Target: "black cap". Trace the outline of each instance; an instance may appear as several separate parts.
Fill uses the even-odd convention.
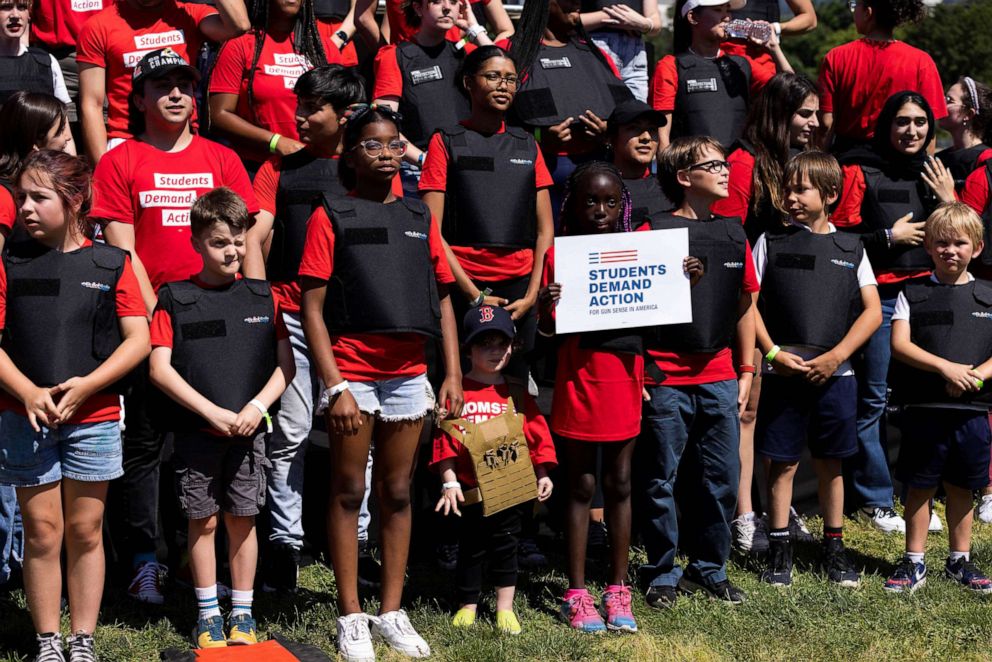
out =
[[[484,304],[469,310],[464,317],[463,326],[465,337],[464,344],[469,344],[477,335],[490,331],[498,331],[512,340],[515,336],[515,327],[510,313],[503,308]]]
[[[132,76],[132,87],[148,78],[157,78],[177,69],[184,69],[188,71],[196,82],[200,80],[200,74],[198,70],[190,65],[187,60],[170,48],[166,48],[148,52],[135,66]]]
[[[666,125],[667,121],[663,112],[654,109],[645,102],[634,99],[629,99],[618,104],[614,109],[608,119],[608,126],[611,131],[620,125],[631,123],[645,116],[654,123],[658,128]]]

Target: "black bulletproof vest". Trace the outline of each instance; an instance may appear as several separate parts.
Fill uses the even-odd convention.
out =
[[[687,353],[711,353],[730,347],[738,319],[737,309],[741,294],[747,256],[745,234],[740,219],[735,217],[716,217],[708,221],[696,221],[664,212],[650,218],[651,230],[689,228],[689,254],[699,258],[704,264],[705,274],[692,289],[692,323],[659,326],[650,344],[657,349]]]
[[[963,188],[966,179],[978,166],[978,158],[990,147],[982,143],[970,147],[958,149],[950,147],[939,152],[935,155],[951,173],[955,181],[955,187],[960,192]]]
[[[421,149],[426,149],[431,135],[440,127],[453,126],[470,115],[470,106],[467,98],[457,88],[456,77],[464,55],[453,43],[446,40],[436,47],[426,48],[412,41],[400,43],[396,48],[397,62],[403,78],[403,90],[399,105],[399,111],[403,117],[402,130],[406,138]]]
[[[927,277],[915,280],[906,285],[904,293],[910,306],[910,319],[911,339],[914,344],[931,353],[954,362],[979,366],[992,356],[992,283],[981,280],[958,286],[941,285]],[[941,402],[962,402],[977,401],[992,404],[992,388],[988,387],[976,394],[965,394],[960,398],[951,398],[945,391],[945,380],[938,374],[916,369],[897,360],[892,367],[898,368],[890,381],[893,387],[893,399],[902,404]]]
[[[54,87],[51,62],[51,56],[45,51],[36,47],[29,47],[26,52],[19,56],[13,57],[0,57],[0,104],[4,103],[14,92],[21,90],[29,92],[42,93],[54,95]]]
[[[276,208],[271,246],[266,263],[266,275],[271,282],[291,282],[297,278],[306,237],[307,222],[315,209],[321,205],[324,195],[336,198],[345,196],[348,192],[338,177],[338,160],[319,157],[304,149],[282,159],[276,196]]]
[[[10,243],[3,257],[7,281],[6,321],[1,345],[21,371],[37,386],[46,387],[54,386],[74,376],[86,376],[107,359],[122,342],[116,308],[116,288],[124,268],[126,252],[103,244],[94,244],[69,253],[60,253],[29,239]]]
[[[215,289],[203,288],[190,281],[170,282],[159,289],[159,305],[171,315],[173,334],[172,365],[182,378],[209,401],[230,411],[238,412],[261,391],[273,373],[277,363],[276,314],[273,297],[268,282],[254,279],[239,279],[227,287]],[[187,431],[210,427],[207,421],[177,404],[171,410],[166,429]]]
[[[626,5],[638,13],[643,14],[643,0],[582,0],[581,5],[581,12],[585,13],[604,9],[606,7],[621,4]],[[605,25],[603,29],[609,29]]]
[[[487,136],[460,126],[442,130],[441,135],[448,153],[447,192],[442,231],[450,245],[533,248],[536,241],[536,214],[535,162],[538,147],[532,135],[515,128]]]
[[[900,217],[912,212],[914,222],[925,221],[936,206],[934,198],[922,189],[926,186],[921,179],[892,179],[876,168],[861,165],[866,186],[861,208],[862,223],[856,229],[865,232],[872,232],[881,229],[890,229]],[[923,246],[909,246],[901,245],[878,251],[869,251],[869,258],[875,270],[914,270],[932,268],[932,263]]]
[[[671,133],[671,139],[684,136],[711,136],[727,148],[740,137],[743,130],[748,109],[751,74],[750,66],[746,59],[739,56],[723,56],[716,59],[708,59],[686,51],[675,56],[678,81]]]
[[[624,183],[630,192],[632,204],[631,219],[632,223],[635,228],[651,216],[660,212],[670,210],[674,207],[663,193],[657,178],[653,174],[643,178],[624,179]]]
[[[732,19],[741,19],[762,20],[772,23],[781,21],[781,14],[779,4],[779,0],[748,0],[747,4],[742,9],[731,11]]]
[[[992,160],[985,162],[985,172],[989,193],[985,208],[982,213],[982,217],[984,230],[984,242],[986,247],[992,246],[992,227],[989,226],[992,224]],[[985,255],[988,253],[992,254],[992,249],[987,250],[983,250],[979,257],[980,263],[985,266],[992,266],[992,255]]]
[[[562,47],[541,46],[538,55],[514,101],[513,112],[520,122],[530,126],[541,127],[552,126],[560,123],[570,116],[576,118],[588,109],[604,120],[609,117],[617,103],[633,98],[630,91],[613,73],[607,64],[599,59],[591,50],[594,46],[573,40]]]
[[[349,13],[351,6],[349,0],[315,0],[314,7],[314,12],[316,17],[322,19],[342,19]]]
[[[767,235],[767,264],[761,284],[759,307],[770,335],[776,343],[784,345],[802,345],[829,351],[843,339],[863,309],[856,271],[865,251],[858,235],[840,233],[816,234],[802,228],[790,227]]]
[[[411,332],[440,337],[440,304],[429,246],[431,215],[427,207],[418,200],[404,198],[387,205],[356,198],[334,200],[324,199],[335,237],[333,273],[328,284],[324,310],[325,321],[331,334]]]

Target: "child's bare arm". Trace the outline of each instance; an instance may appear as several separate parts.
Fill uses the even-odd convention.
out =
[[[800,356],[780,349],[769,362],[774,366],[776,374],[783,376],[790,376],[807,373],[809,369],[806,363]],[[768,331],[759,310],[755,304],[754,312],[757,345],[763,358],[772,350],[775,344]]]
[[[217,406],[197,391],[179,375],[171,363],[172,349],[164,346],[158,346],[152,350],[149,361],[151,381],[169,397],[178,403],[202,417],[216,429],[228,436],[234,436],[234,424],[237,417],[235,413]]]
[[[458,504],[464,502],[464,496],[455,471],[455,462],[454,458],[448,458],[439,462],[438,467],[443,483],[450,486],[446,488],[442,486],[442,494],[435,508],[435,512],[442,512],[446,516],[451,512],[458,516],[462,516],[458,508]]]
[[[30,423],[36,432],[40,432],[40,424],[50,428],[57,419],[58,410],[51,396],[49,389],[38,387],[19,370],[4,350],[0,349],[0,386],[23,403]]]
[[[276,400],[280,397],[294,377],[296,369],[290,340],[286,338],[279,341],[277,347],[277,366],[261,391],[253,399],[258,402],[268,411]],[[237,436],[248,436],[254,434],[263,419],[263,413],[259,408],[250,403],[246,403],[238,414],[235,424]]]
[[[733,351],[735,367],[752,361],[756,338],[755,333],[755,317],[756,307],[754,303],[755,295],[747,292],[742,292],[738,304],[738,318],[735,335]],[[738,412],[742,415],[747,403],[754,374],[743,372],[738,376]]]

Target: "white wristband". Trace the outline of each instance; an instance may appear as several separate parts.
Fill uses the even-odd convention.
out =
[[[455,489],[461,489],[460,481],[451,481],[449,482],[444,482],[442,485],[442,490]]]
[[[247,403],[258,409],[266,423],[266,430],[268,434],[273,434],[273,425],[271,417],[263,403],[256,399],[252,399]]]
[[[771,25],[776,35],[777,36],[781,36],[782,32],[781,22],[772,22]]]
[[[485,32],[485,28],[480,25],[475,25],[470,27],[466,31],[466,35],[470,41],[475,41],[479,35]]]
[[[322,414],[329,408],[331,399],[349,389],[350,386],[348,380],[344,380],[333,386],[325,388],[321,394],[318,405],[316,409],[316,414]]]

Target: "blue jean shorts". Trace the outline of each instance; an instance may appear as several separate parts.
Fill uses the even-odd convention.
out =
[[[374,381],[359,382],[351,381],[349,388],[361,411],[372,415],[383,421],[389,422],[393,421],[418,420],[432,412],[435,404],[435,396],[425,373],[417,376]]]
[[[64,478],[85,482],[96,482],[112,480],[123,475],[121,434],[118,421],[62,425],[56,428],[42,428],[40,432],[35,432],[27,417],[5,410],[0,415],[0,483],[21,487],[39,486],[56,482]]]

